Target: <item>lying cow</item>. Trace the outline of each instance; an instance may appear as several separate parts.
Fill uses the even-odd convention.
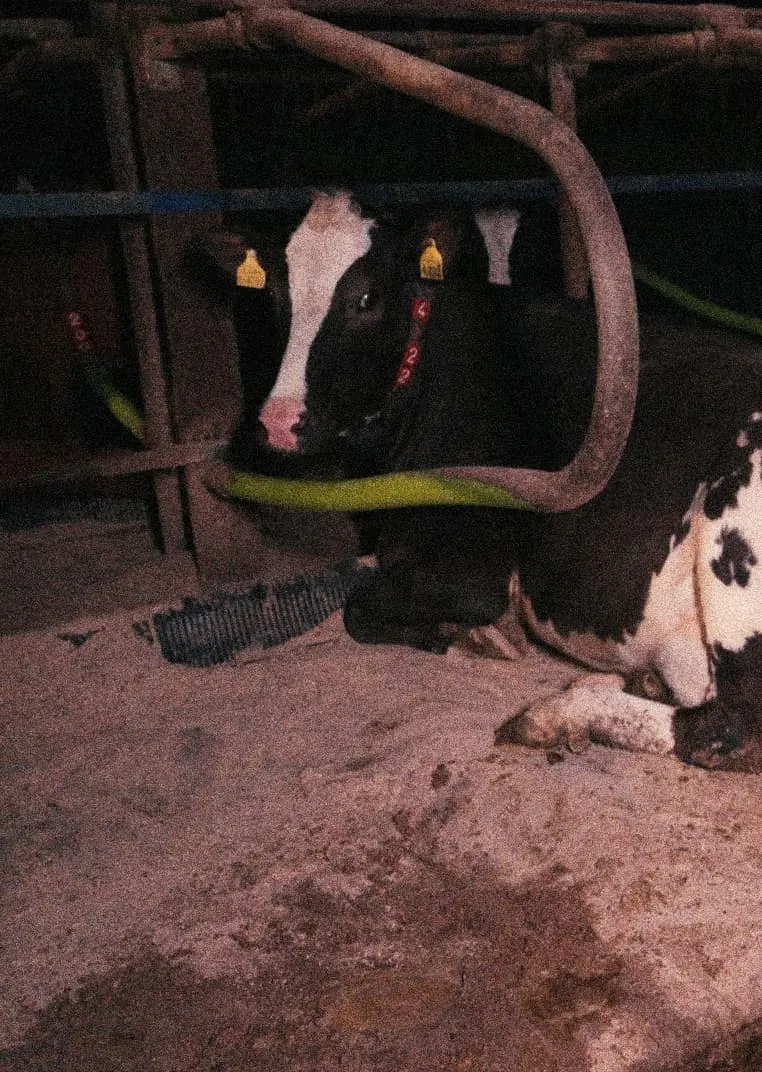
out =
[[[667,753],[708,767],[733,767],[757,743],[762,683],[762,359],[758,348],[720,333],[704,332],[701,352],[690,334],[646,321],[642,326],[642,373],[632,436],[615,476],[601,495],[578,510],[554,515],[483,508],[395,509],[384,514],[377,543],[378,570],[347,602],[344,621],[351,636],[362,642],[400,642],[442,652],[460,632],[496,625],[514,638],[517,628],[586,667],[620,677],[602,676],[526,711],[503,732],[503,738],[540,745],[591,738],[624,747]],[[290,325],[281,366],[258,415],[270,448],[299,457],[341,454],[347,470],[381,472],[465,463],[559,469],[574,455],[586,428],[595,373],[594,316],[585,303],[532,301],[503,283],[515,216],[432,213],[403,228],[365,215],[346,194],[319,195],[285,246],[285,262],[272,278],[288,278]],[[210,240],[211,259],[230,272],[241,258],[245,240],[229,235]],[[427,248],[438,259],[443,280],[421,281],[419,260]]]

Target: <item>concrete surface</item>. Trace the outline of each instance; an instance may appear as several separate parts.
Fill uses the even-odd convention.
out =
[[[2,884],[0,888],[0,1070],[4,1071],[345,1069],[364,1071],[441,1069],[604,1072],[762,1068],[762,831],[758,776],[688,769],[675,760],[590,748],[582,754],[493,745],[496,726],[527,701],[569,682],[573,668],[535,649],[517,663],[357,646],[345,635],[338,614],[302,638],[268,652],[251,649],[223,667],[195,669],[167,664],[154,641],[149,607],[0,638],[2,747]]]

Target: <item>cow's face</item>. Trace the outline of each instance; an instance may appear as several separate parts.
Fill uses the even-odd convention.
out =
[[[396,235],[389,229],[375,233],[373,248],[346,271],[337,284],[330,306],[312,344],[306,369],[306,392],[304,409],[297,428],[297,437],[301,450],[320,451],[337,439],[350,449],[366,444],[375,431],[381,414],[387,402],[404,347],[408,301],[405,295],[405,280],[399,261]]]
[[[449,211],[419,215],[413,220],[377,221],[363,215],[346,192],[334,195],[319,194],[285,248],[291,326],[277,378],[258,415],[271,449],[292,454],[330,454],[340,445],[362,450],[382,444],[374,436],[393,390],[411,331],[411,302],[420,284],[420,253],[434,241],[443,263],[446,283],[436,285],[445,290],[460,286],[483,286],[492,275],[490,251],[507,266],[508,246],[516,222],[515,212],[509,215],[510,229],[506,231],[504,215]]]
[[[270,446],[278,450],[317,452],[348,429],[371,395],[367,373],[376,367],[375,359],[382,348],[388,271],[395,271],[395,258],[383,249],[387,244],[376,236],[374,221],[364,216],[345,193],[318,196],[286,247],[290,309],[290,330],[278,376],[259,414]]]

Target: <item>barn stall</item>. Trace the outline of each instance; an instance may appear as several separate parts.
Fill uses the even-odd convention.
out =
[[[577,130],[612,190],[634,258],[702,298],[749,315],[759,314],[759,16],[712,5],[508,3],[492,4],[329,4],[144,7],[127,3],[19,5],[2,19],[3,79],[3,412],[2,475],[5,854],[3,1068],[474,1068],[707,1069],[759,1067],[757,776],[708,774],[667,760],[591,748],[580,754],[493,746],[495,730],[512,711],[570,681],[575,671],[537,649],[515,663],[356,646],[344,635],[337,613],[296,638],[303,621],[264,642],[231,626],[232,608],[289,599],[291,581],[338,598],[354,537],[343,516],[248,514],[220,497],[222,456],[241,398],[234,327],[182,270],[187,241],[222,215],[293,213],[317,186],[350,185],[388,203],[432,199],[516,201],[535,225],[526,263],[572,295],[588,290],[588,257],[574,223],[576,190],[559,199],[547,165],[526,145],[457,114],[457,80],[442,72],[421,99],[419,58],[484,79],[489,107],[495,87],[544,104]],[[182,657],[199,630],[222,648],[204,667]],[[114,416],[104,404],[103,378],[128,404]],[[333,608],[325,602],[305,616],[310,626]]]

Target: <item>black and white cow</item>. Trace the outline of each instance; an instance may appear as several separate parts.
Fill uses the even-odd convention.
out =
[[[762,720],[762,348],[713,330],[697,331],[643,318],[640,392],[632,434],[617,472],[603,493],[582,508],[563,514],[468,508],[403,509],[384,512],[377,543],[378,571],[350,597],[344,613],[347,630],[359,641],[405,643],[441,652],[464,630],[481,639],[500,631],[515,640],[519,630],[595,672],[567,691],[529,709],[502,730],[503,738],[542,746],[591,739],[623,747],[663,752],[709,767],[743,766],[758,744]],[[595,373],[595,316],[585,303],[534,300],[504,285],[516,214],[428,213],[403,227],[365,215],[345,193],[319,195],[285,246],[285,262],[272,278],[288,279],[290,306],[282,363],[258,414],[261,438],[280,456],[340,456],[347,471],[382,472],[454,464],[488,464],[559,469],[574,455],[586,428]],[[210,239],[211,260],[228,272],[243,252],[243,238]],[[443,281],[421,282],[418,259],[432,240],[442,257]]]

